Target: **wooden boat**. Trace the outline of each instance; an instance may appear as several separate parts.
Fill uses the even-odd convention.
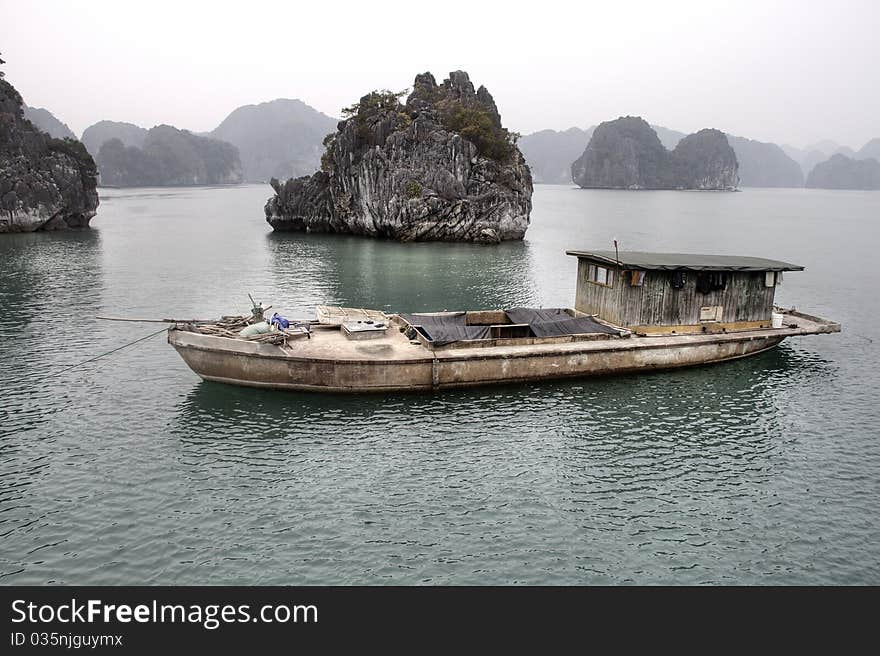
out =
[[[388,314],[376,311],[319,306],[316,320],[252,338],[241,338],[235,330],[239,324],[177,324],[168,331],[168,340],[192,370],[205,380],[264,388],[307,391],[352,392],[424,391],[492,384],[662,370],[727,361],[763,352],[792,336],[840,332],[839,323],[772,304],[776,287],[781,281],[781,271],[803,270],[798,266],[772,260],[718,256],[573,251],[579,259],[577,306],[572,309],[514,309],[412,314]],[[259,319],[260,311],[253,319],[239,318],[240,326]]]

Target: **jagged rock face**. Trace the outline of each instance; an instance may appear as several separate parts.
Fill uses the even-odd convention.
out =
[[[522,239],[528,226],[531,206],[532,182],[530,172],[511,135],[503,128],[495,102],[484,86],[475,91],[466,73],[457,71],[439,86],[430,72],[417,76],[405,106],[392,94],[373,93],[362,97],[351,117],[340,122],[336,133],[328,137],[321,171],[310,177],[271,182],[276,193],[265,206],[267,221],[276,229],[359,234],[408,241],[467,241],[496,243],[502,240]]]
[[[673,184],[675,188],[706,190],[734,190],[739,183],[738,164],[734,150],[730,146],[723,132],[713,129],[703,129],[682,139],[672,152],[673,169],[675,173]]]
[[[880,189],[880,162],[872,158],[857,160],[845,156],[841,154],[835,154],[829,159],[816,165],[811,171],[807,178],[805,186],[811,188],[862,190],[875,190]]]
[[[724,134],[716,130],[702,130],[681,140],[672,152],[668,151],[661,142],[655,130],[642,118],[627,116],[597,126],[583,155],[572,164],[572,180],[583,188],[628,189],[711,189],[715,190],[734,189],[738,183],[737,164],[736,157]]]
[[[242,183],[243,177],[238,150],[230,144],[219,140],[200,136],[166,125],[159,125],[148,131],[141,147],[127,146],[117,137],[104,142],[98,153],[97,160],[102,185],[123,187],[158,186],[215,185]]]
[[[96,189],[97,170],[91,157],[79,141],[56,139],[38,129],[24,117],[21,97],[11,84],[0,78],[0,232],[26,232],[87,227],[98,206],[98,195]]]
[[[585,151],[572,165],[572,179],[580,186],[586,188],[640,189],[660,189],[672,187],[672,173],[669,153],[661,143],[655,131],[641,118],[627,116],[613,121],[605,122],[596,127]]]

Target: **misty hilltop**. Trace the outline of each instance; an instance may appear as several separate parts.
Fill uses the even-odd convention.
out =
[[[237,184],[242,182],[241,165],[237,148],[225,142],[201,136],[166,125],[159,125],[147,131],[141,147],[127,145],[120,139],[115,137],[103,143],[98,153],[97,163],[101,176],[101,184],[107,186],[133,187],[142,186],[175,186]]]
[[[575,127],[564,131],[544,130],[524,136],[519,140],[519,145],[532,171],[534,180],[539,183],[562,184],[572,184],[571,164],[582,154],[595,130],[594,126],[583,130]],[[798,163],[786,155],[780,147],[775,144],[748,139],[727,134],[728,142],[733,149],[739,164],[740,186],[763,187],[803,187],[803,176]],[[650,123],[665,149],[673,150],[684,137],[685,133]]]
[[[504,128],[493,98],[484,86],[475,89],[466,72],[454,71],[439,85],[430,73],[417,74],[409,97],[401,103],[402,93],[374,90],[343,111],[344,119],[326,140],[319,173],[282,182],[272,179],[275,195],[266,203],[266,217],[273,229],[357,234],[408,241],[466,241],[490,243],[523,238],[530,219],[532,187],[530,171],[516,145],[516,135]]]
[[[738,186],[738,166],[735,154],[723,133],[713,129],[701,130],[682,139],[671,152],[666,149],[653,128],[642,118],[627,116],[603,123],[597,126],[584,153],[572,165],[572,177],[575,183],[584,188],[619,189],[677,189],[732,190]]]
[[[594,127],[584,129],[573,127],[565,131],[543,130],[521,137],[518,144],[531,170],[534,182],[550,184],[571,184],[571,165],[583,152],[590,140]]]
[[[855,159],[863,160],[864,159],[872,158],[880,161],[880,138],[874,138],[866,143],[855,155]]]
[[[571,165],[583,153],[591,138],[596,126],[592,126],[584,130],[576,127],[564,131],[544,130],[521,137],[518,144],[530,167],[535,182],[553,184],[568,184],[572,182]],[[651,124],[662,144],[668,149],[673,149],[686,134],[668,128]]]
[[[48,109],[32,107],[24,104],[24,116],[42,131],[57,139],[77,139],[76,135],[68,126],[53,115]]]
[[[100,150],[104,143],[113,139],[117,139],[127,146],[141,148],[147,135],[148,129],[129,123],[106,120],[102,120],[86,128],[82,136],[83,144],[96,160]]]
[[[728,141],[735,153],[739,165],[740,185],[746,187],[803,187],[804,177],[799,164],[785,153],[781,147],[776,144],[754,140],[726,134]]]
[[[292,177],[312,173],[319,168],[323,138],[336,127],[338,121],[321,113],[299,100],[280,99],[255,105],[246,105],[235,110],[216,128],[207,134],[197,134],[169,126],[158,126],[179,132],[173,139],[181,144],[180,148],[168,148],[160,160],[173,169],[165,175],[156,169],[159,161],[145,151],[156,150],[155,138],[150,149],[147,142],[152,131],[131,123],[103,120],[88,127],[83,134],[83,143],[99,164],[102,185],[122,185],[122,180],[137,186],[158,186],[182,184],[171,180],[195,179],[200,181],[186,184],[225,184],[233,181],[266,182],[272,177]],[[200,152],[199,157],[232,157],[230,150],[210,146],[199,138],[235,147],[237,162],[205,161],[203,166],[194,163],[193,152]],[[110,141],[118,141],[124,148],[113,142],[105,155],[101,155],[101,148]],[[229,182],[208,182],[204,180],[225,180]],[[105,174],[104,168],[109,166],[114,168]],[[167,142],[171,135],[165,130]],[[233,172],[240,169],[240,175]]]
[[[319,168],[321,155],[324,149],[322,143],[325,136],[336,129],[338,120],[325,115],[299,100],[278,99],[254,105],[246,105],[234,110],[209,136],[231,143],[238,148],[242,163],[244,179],[250,182],[264,182],[273,177],[285,179],[310,174]]]
[[[813,188],[859,190],[880,190],[880,162],[875,158],[855,159],[839,153],[834,155],[827,160],[816,165],[811,171],[806,181],[806,187]]]

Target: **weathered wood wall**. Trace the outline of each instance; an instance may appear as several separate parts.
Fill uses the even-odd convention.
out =
[[[749,321],[769,321],[774,301],[775,287],[765,287],[765,272],[727,272],[727,288],[703,294],[696,290],[697,272],[687,272],[684,289],[672,289],[670,271],[647,271],[643,285],[639,287],[631,286],[628,275],[624,276],[621,270],[614,270],[613,286],[609,287],[592,283],[587,280],[588,259],[579,258],[576,300],[576,309],[589,314],[595,314],[618,325],[627,326],[654,325],[688,325],[700,323],[700,308],[706,306],[723,306],[722,322]]]

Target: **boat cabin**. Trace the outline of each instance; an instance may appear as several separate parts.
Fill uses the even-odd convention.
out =
[[[637,334],[680,334],[748,330],[771,327],[776,287],[782,282],[783,272],[804,270],[802,266],[763,258],[718,255],[568,250],[566,254],[578,257],[577,287],[575,307],[578,311],[599,317],[613,324],[627,328]]]

